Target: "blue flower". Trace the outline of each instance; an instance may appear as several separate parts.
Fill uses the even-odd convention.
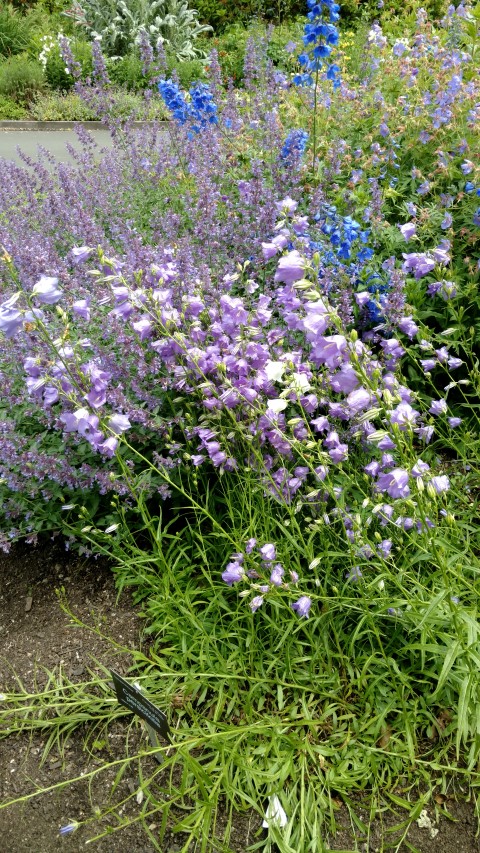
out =
[[[193,132],[197,133],[208,124],[218,124],[218,108],[214,101],[212,92],[207,84],[198,82],[190,88],[190,104],[186,99],[185,94],[175,81],[168,79],[158,82],[158,89],[167,107],[177,122],[181,125],[191,122]]]
[[[280,154],[280,159],[290,165],[297,164],[301,159],[306,149],[309,136],[308,132],[300,129],[294,129],[287,135]]]
[[[330,0],[321,0],[317,2],[306,0],[309,10],[304,30],[303,42],[307,50],[298,56],[298,61],[304,73],[296,75],[293,79],[293,83],[298,86],[309,86],[313,85],[312,73],[317,73],[323,68],[323,61],[329,57],[332,51],[332,46],[338,45],[339,35],[335,24],[339,19],[339,5]],[[340,85],[339,72],[339,67],[331,62],[327,69],[327,79],[332,80],[335,89]]]

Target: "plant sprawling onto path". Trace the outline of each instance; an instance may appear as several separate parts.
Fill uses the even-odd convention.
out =
[[[454,6],[436,28],[419,9],[415,33],[399,39],[376,24],[368,32],[361,63],[349,64],[337,43],[338,5],[311,1],[295,85],[268,60],[265,42],[253,39],[246,46],[244,91],[223,90],[216,53],[210,57],[209,80],[183,90],[145,40],[142,49],[145,74],[173,116],[167,134],[154,124],[140,131],[113,121],[114,150],[99,157],[91,138],[79,130],[83,150],[74,166],[47,167],[47,154],[32,171],[4,164],[0,200],[1,273],[5,297],[0,309],[3,385],[1,464],[5,550],[16,537],[35,538],[49,529],[63,532],[77,548],[114,557],[119,586],[131,585],[142,604],[155,645],[148,661],[137,655],[145,686],[175,706],[176,746],[153,776],[143,780],[145,826],[162,809],[160,837],[175,820],[188,848],[228,842],[233,810],[253,807],[263,814],[267,801],[282,803],[288,822],[271,815],[252,849],[318,850],[319,839],[335,828],[334,795],[352,807],[352,793],[365,792],[408,809],[405,831],[435,790],[466,774],[476,786],[479,751],[478,535],[474,525],[478,487],[479,171],[475,135],[480,91],[476,55],[480,7]],[[97,45],[93,53],[95,80],[76,88],[103,116],[109,113],[107,69]],[[219,805],[231,815],[225,828],[215,827]],[[409,799],[409,790],[421,781],[428,793]]]

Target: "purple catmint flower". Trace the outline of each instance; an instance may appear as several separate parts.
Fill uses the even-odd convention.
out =
[[[280,201],[281,202],[276,202],[275,205],[276,208],[279,213],[284,215],[293,216],[298,206],[298,202],[289,197],[287,197]]]
[[[14,307],[21,294],[17,294],[8,300],[0,305],[0,330],[4,333],[7,338],[13,337],[23,326],[24,319],[23,314]]]
[[[252,612],[256,612],[262,605],[264,601],[264,600],[263,596],[256,596],[250,601],[249,605],[252,611]]]
[[[354,414],[366,409],[372,404],[372,394],[364,388],[360,388],[351,392],[347,397],[346,402],[350,411]]]
[[[433,400],[429,408],[429,412],[434,415],[438,415],[442,414],[446,412],[448,407],[446,402],[443,398],[439,400]]]
[[[314,342],[317,336],[322,335],[327,329],[331,322],[329,314],[329,310],[322,300],[318,300],[312,303],[308,303],[306,307],[306,316],[303,321],[303,327],[306,333],[307,340]]]
[[[347,343],[346,338],[342,335],[333,335],[331,336],[318,338],[312,351],[312,359],[320,364],[324,363],[330,368],[336,368],[343,360],[343,355],[347,347]]]
[[[275,282],[282,282],[288,285],[293,283],[303,278],[305,269],[305,260],[297,250],[291,250],[288,254],[283,256],[280,260],[274,278]]]
[[[448,265],[451,259],[449,251],[449,244],[447,240],[447,246],[439,246],[432,250],[432,257],[436,264],[441,265]]]
[[[415,430],[416,434],[427,444],[430,442],[432,437],[434,433],[434,427],[429,425],[430,426],[421,427]]]
[[[450,482],[448,476],[444,475],[439,475],[432,478],[429,482],[429,484],[434,490],[437,494],[441,494],[447,491],[450,487]]]
[[[108,458],[112,458],[114,455],[118,446],[118,441],[115,437],[111,436],[97,446],[97,449],[104,455]]]
[[[109,418],[108,423],[110,429],[116,434],[120,434],[130,428],[131,424],[127,416],[120,414],[115,414]]]
[[[395,499],[400,498],[407,498],[410,494],[410,489],[408,485],[409,477],[408,472],[400,468],[395,468],[390,471],[379,476],[377,482],[376,487],[378,491],[385,492],[391,497]]]
[[[34,286],[31,294],[36,297],[41,303],[52,305],[57,303],[63,297],[63,290],[58,287],[58,278],[54,277],[42,276]]]
[[[391,423],[395,423],[402,427],[409,425],[414,425],[420,413],[413,409],[411,405],[405,402],[399,404],[390,414],[390,419]]]
[[[245,575],[244,570],[240,563],[236,561],[231,561],[227,566],[225,570],[222,574],[222,578],[224,582],[231,586],[235,583],[239,582],[243,579]]]
[[[306,618],[308,618],[310,609],[312,604],[311,599],[307,596],[301,596],[298,600],[291,605],[292,609],[296,611],[299,616]]]
[[[132,323],[132,327],[138,335],[141,341],[145,340],[153,334],[153,323],[148,315],[144,315],[137,321]]]
[[[91,313],[90,310],[90,299],[88,296],[87,298],[74,301],[72,307],[72,309],[75,315],[89,322]]]
[[[363,574],[359,566],[353,566],[350,571],[346,573],[346,580],[356,583],[362,580]]]
[[[419,478],[423,476],[426,472],[430,470],[430,466],[426,463],[419,459],[412,468],[411,473],[415,478]]]
[[[399,226],[402,235],[407,242],[416,234],[416,224],[412,222]]]
[[[469,174],[473,171],[475,167],[472,161],[466,160],[461,164],[460,168],[464,175],[468,175]]]
[[[392,542],[389,538],[381,541],[378,546],[378,550],[385,558],[389,556],[392,548]]]
[[[74,264],[79,264],[84,262],[90,255],[93,251],[93,249],[86,246],[79,247],[72,247],[71,253]]]
[[[398,328],[412,340],[418,332],[418,327],[411,317],[402,317],[398,322]]]
[[[267,543],[258,550],[263,561],[270,562],[276,559],[276,552],[275,547],[272,543]]]
[[[338,464],[348,458],[348,445],[343,443],[339,443],[335,446],[330,448],[328,452],[330,457],[334,463]]]
[[[281,564],[276,564],[273,569],[270,576],[270,581],[273,585],[278,587],[282,585],[283,581],[283,578],[285,571]]]
[[[423,253],[415,253],[405,254],[404,252],[403,256],[404,260],[403,267],[404,271],[409,272],[413,272],[416,279],[419,279],[433,270],[435,266],[435,261]]]

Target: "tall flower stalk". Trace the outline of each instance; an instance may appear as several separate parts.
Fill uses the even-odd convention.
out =
[[[313,126],[312,130],[313,172],[315,173],[317,157],[317,116],[319,75],[325,68],[327,79],[332,80],[334,88],[340,87],[339,67],[335,64],[328,61],[334,46],[338,44],[339,37],[338,30],[334,24],[338,23],[340,6],[332,0],[307,0],[308,9],[307,20],[304,30],[303,40],[305,49],[298,57],[298,61],[303,70],[294,77],[294,83],[299,86],[306,86],[313,87]]]

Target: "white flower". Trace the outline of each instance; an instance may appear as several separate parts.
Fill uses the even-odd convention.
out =
[[[304,373],[298,373],[294,372],[291,385],[297,393],[306,393],[311,387],[310,383],[307,377]]]
[[[277,795],[274,795],[269,798],[268,806],[265,814],[265,818],[262,824],[263,828],[268,828],[273,825],[282,828],[286,825],[288,821],[287,816],[283,808]]]
[[[265,372],[269,381],[281,381],[283,374],[285,370],[285,363],[280,361],[273,361],[269,360],[265,365]]]
[[[285,410],[288,404],[288,402],[279,398],[268,400],[267,410],[275,413],[279,413]]]

